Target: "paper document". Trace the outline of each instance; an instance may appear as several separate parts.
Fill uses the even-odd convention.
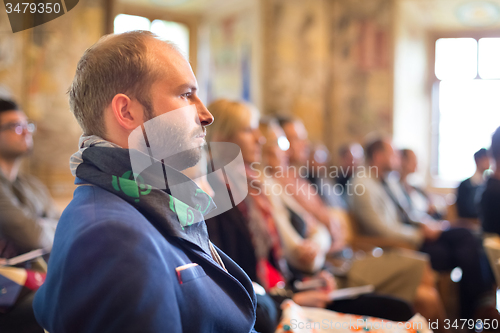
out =
[[[329,296],[331,300],[353,299],[361,295],[365,294],[372,293],[375,289],[373,285],[366,285],[366,286],[347,288],[340,289],[332,291]]]
[[[0,266],[11,266],[15,265],[34,259],[43,255],[47,253],[47,251],[42,249],[37,249],[15,257],[8,259],[0,258]]]

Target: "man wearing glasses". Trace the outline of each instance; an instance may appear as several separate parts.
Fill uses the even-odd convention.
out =
[[[33,145],[32,134],[35,130],[35,125],[28,122],[27,117],[13,101],[0,99],[0,258],[10,258],[32,250],[41,248],[51,250],[55,229],[59,215],[45,186],[33,176],[23,175],[18,172],[23,158],[32,150]]]

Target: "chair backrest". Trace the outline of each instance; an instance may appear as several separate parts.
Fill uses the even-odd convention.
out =
[[[497,285],[500,285],[500,236],[493,236],[491,237],[486,237],[483,242],[484,248],[489,260],[492,269],[494,273]]]
[[[450,221],[456,221],[458,218],[458,213],[457,206],[456,202],[452,203],[454,204],[448,205],[445,218]]]

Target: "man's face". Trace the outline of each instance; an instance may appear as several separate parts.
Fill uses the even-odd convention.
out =
[[[401,168],[404,173],[409,174],[415,173],[417,168],[417,159],[416,154],[412,151],[411,150],[407,152],[407,156],[405,157],[401,156]]]
[[[480,158],[476,161],[477,169],[481,172],[483,172],[489,169],[490,167],[490,160],[488,156],[487,156]]]
[[[385,142],[382,150],[375,153],[374,160],[375,164],[379,169],[379,173],[384,174],[396,169],[399,167],[399,161],[398,157],[393,148],[390,142]]]
[[[165,160],[166,163],[179,170],[194,166],[201,158],[201,148],[205,143],[205,127],[213,123],[213,118],[197,95],[198,85],[190,65],[182,55],[158,41],[150,42],[152,47],[151,54],[155,65],[160,72],[160,78],[151,85],[150,95],[154,118],[148,122],[160,122],[161,126],[153,124],[149,128],[155,128],[158,133],[147,133],[148,137],[168,135],[168,144],[171,149],[164,150],[177,152],[173,156],[169,153],[164,156],[154,156]],[[167,112],[176,111],[172,113],[172,117],[168,117]],[[147,132],[148,124],[144,124]]]
[[[350,149],[349,149],[342,155],[340,161],[340,165],[345,171],[346,173],[347,171],[351,172],[353,170],[351,170],[354,165],[355,159],[354,161],[354,157]]]
[[[295,122],[288,123],[284,125],[283,129],[290,144],[289,153],[289,159],[291,164],[300,165],[305,165],[309,155],[309,150],[307,138],[307,132],[303,124],[298,121],[293,121]]]
[[[267,164],[272,168],[285,167],[288,165],[288,157],[286,151],[283,151],[279,144],[280,137],[281,138],[285,139],[285,135],[282,129],[278,126],[272,126],[272,124],[268,132],[268,134],[265,141],[264,150]]]
[[[262,136],[257,126],[248,125],[234,135],[231,141],[236,144],[240,147],[243,159],[245,163],[250,164],[261,161],[261,141]]]
[[[32,134],[27,129],[28,120],[25,114],[21,111],[12,110],[14,111],[9,111],[0,113],[0,158],[9,159],[17,158],[31,151],[33,146]],[[17,133],[15,132],[17,127]]]

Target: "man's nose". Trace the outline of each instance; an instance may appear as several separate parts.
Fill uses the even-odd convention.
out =
[[[201,101],[200,100],[197,106],[197,110],[201,126],[206,127],[204,126],[208,126],[213,123],[214,119],[213,115],[212,115]]]

